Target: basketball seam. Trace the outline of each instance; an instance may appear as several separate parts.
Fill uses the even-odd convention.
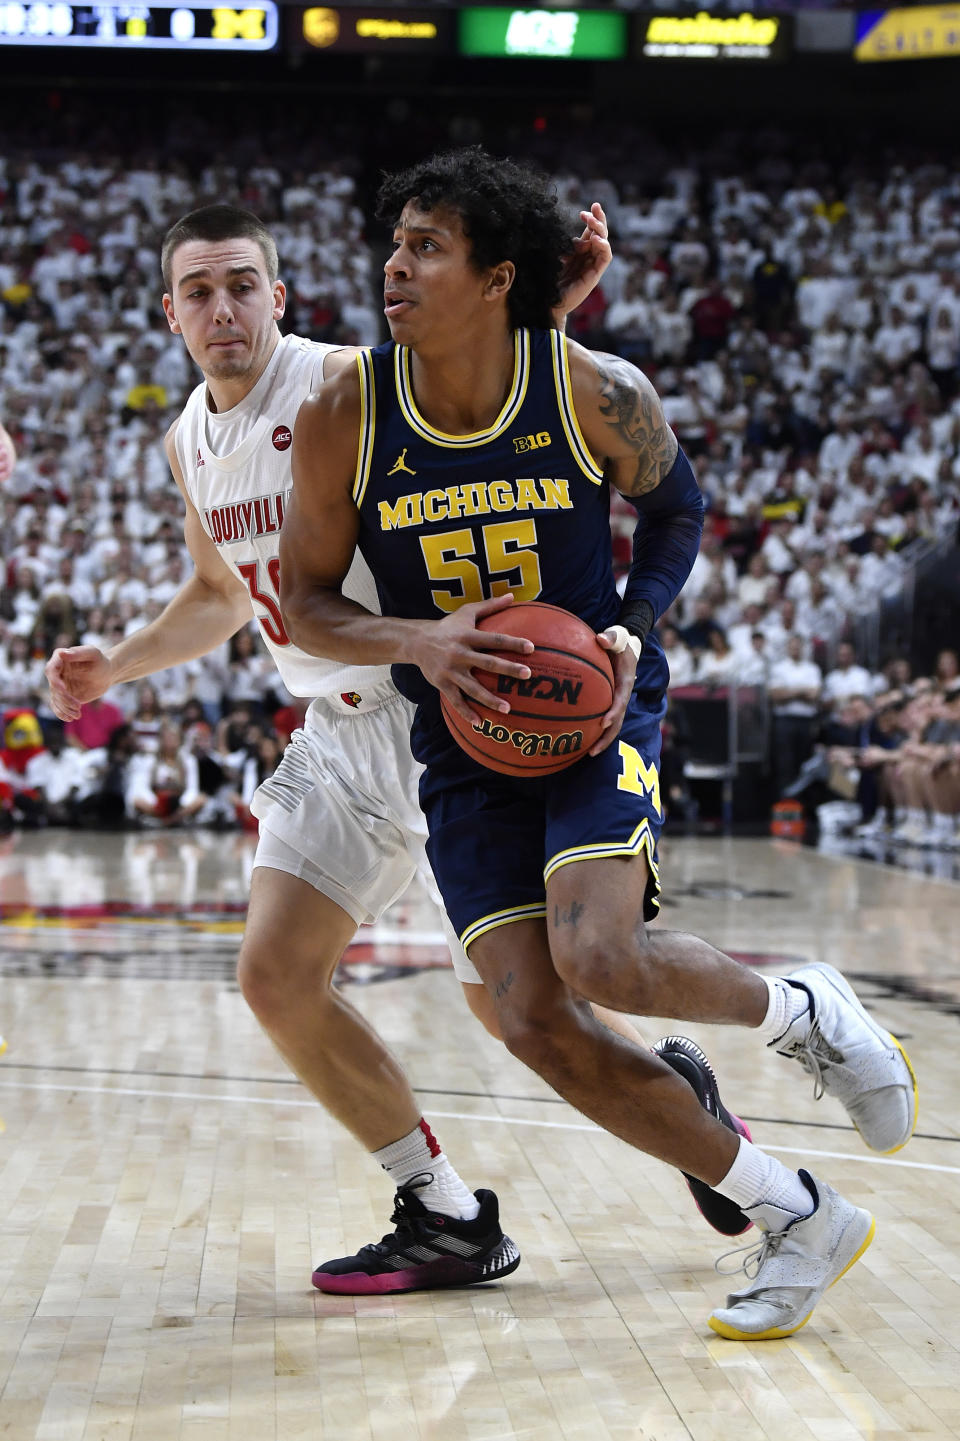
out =
[[[556,646],[543,645],[535,642],[534,657],[537,653],[558,655],[566,657],[576,661],[580,665],[588,666],[612,685],[610,674],[603,667],[577,652],[568,651]]]

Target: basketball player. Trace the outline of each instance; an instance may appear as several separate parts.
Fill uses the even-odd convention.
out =
[[[896,1040],[871,1020],[838,972],[821,964],[769,981],[691,935],[645,927],[658,904],[657,838],[662,816],[657,770],[667,668],[651,625],[680,591],[696,555],[702,520],[701,495],[649,381],[629,363],[582,349],[547,327],[568,242],[555,199],[535,174],[474,149],[449,153],[384,181],[380,214],[393,225],[393,253],[385,265],[385,311],[393,340],[358,359],[306,403],[295,426],[293,494],[281,540],[281,605],[296,644],[342,663],[395,664],[399,688],[417,703],[412,749],[426,767],[420,791],[430,833],[428,852],[449,916],[495,1004],[505,1044],[577,1108],[613,1133],[729,1196],[763,1232],[758,1271],[709,1318],[714,1331],[736,1340],[787,1336],[805,1322],[822,1292],[859,1257],[873,1238],[874,1219],[806,1170],[795,1173],[708,1114],[658,1055],[630,1046],[596,1020],[583,998],[618,1010],[751,1027],[780,1054],[797,1059],[844,1105],[869,1147],[890,1152],[908,1141],[916,1120],[915,1078]],[[439,696],[470,722],[472,700],[510,712],[472,673],[475,667],[525,679],[528,642],[476,628],[512,597],[563,605],[589,623],[615,662],[615,694],[600,741],[572,768],[548,777],[518,780],[486,769],[459,749],[442,721]],[[623,606],[614,587],[607,533],[610,483],[630,499],[640,514]],[[341,591],[357,544],[376,578],[382,617]]]
[[[287,689],[315,700],[275,774],[261,788],[253,804],[261,828],[238,972],[243,995],[285,1058],[315,1096],[384,1165],[396,1185],[398,1232],[358,1254],[349,1273],[335,1276],[318,1269],[314,1282],[323,1289],[384,1292],[497,1279],[518,1265],[518,1250],[500,1229],[494,1194],[470,1191],[439,1149],[395,1057],[332,983],[336,966],[360,923],[376,918],[405,890],[417,867],[434,887],[423,857],[425,822],[416,800],[419,769],[409,752],[410,706],[395,690],[386,667],[355,667],[320,661],[291,644],[278,607],[278,534],[289,492],[291,430],[299,405],[327,374],[356,355],[278,332],[285,296],[272,237],[254,215],[217,205],[191,214],[172,227],[163,244],[166,316],[206,376],[167,435],[167,455],[186,507],[185,535],[196,569],[158,619],[105,653],[89,646],[58,650],[46,666],[54,709],[65,720],[114,683],[135,679],[203,655],[255,616]],[[573,304],[594,284],[608,248],[603,212],[590,212],[565,303]],[[720,1100],[706,1059],[687,1043],[670,1043],[671,1061],[716,1111]],[[730,1234],[750,1224],[739,1210],[692,1179],[691,1188],[708,1221]],[[370,573],[358,562],[349,581],[351,592],[370,607],[377,603]],[[450,943],[468,980],[477,981],[454,935]]]

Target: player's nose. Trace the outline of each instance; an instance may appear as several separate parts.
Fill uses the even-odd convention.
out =
[[[384,265],[384,273],[388,279],[395,279],[408,273],[409,267],[404,247],[400,246],[389,255]]]
[[[215,319],[218,323],[232,323],[233,317],[233,308],[229,297],[226,293],[222,293],[217,296],[214,313]]]

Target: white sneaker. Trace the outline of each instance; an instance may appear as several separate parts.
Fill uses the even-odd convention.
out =
[[[899,1150],[910,1139],[917,1121],[918,1089],[913,1069],[900,1043],[870,1017],[847,982],[833,967],[823,963],[806,967],[784,978],[808,990],[812,1007],[795,1020],[772,1046],[781,1054],[797,1060],[814,1078],[816,1099],[825,1092],[841,1101],[868,1147],[885,1155]]]
[[[924,824],[918,821],[908,820],[896,828],[893,832],[891,838],[895,843],[908,845],[921,846],[925,843],[926,828]]]
[[[763,1340],[787,1337],[805,1324],[824,1291],[831,1286],[861,1257],[873,1239],[876,1224],[870,1213],[851,1204],[829,1186],[800,1169],[799,1175],[814,1197],[815,1208],[811,1215],[794,1221],[784,1231],[765,1231],[759,1248],[750,1249],[740,1268],[753,1278],[746,1287],[728,1295],[726,1307],[713,1311],[708,1319],[711,1329],[725,1338],[735,1340]],[[750,1208],[747,1212],[758,1225],[762,1224]]]
[[[853,834],[858,838],[869,839],[874,839],[888,836],[890,830],[885,812],[881,809],[877,811],[872,819],[855,827]]]

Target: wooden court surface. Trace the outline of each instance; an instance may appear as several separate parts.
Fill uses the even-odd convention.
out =
[[[763,1343],[727,1343],[706,1328],[707,1313],[732,1286],[713,1267],[729,1243],[704,1227],[678,1175],[597,1131],[485,1035],[466,1010],[428,908],[412,898],[350,952],[342,983],[403,1059],[440,1142],[468,1182],[497,1190],[505,1227],[523,1251],[522,1267],[500,1285],[383,1299],[324,1297],[310,1287],[311,1263],[353,1250],[390,1229],[387,1179],[291,1078],[248,1012],[232,978],[253,846],[247,837],[184,834],[109,836],[52,832],[9,839],[0,855],[0,1030],[9,1040],[0,1077],[0,1436],[7,1441],[472,1441],[639,1438],[649,1441],[819,1441],[960,1437],[960,885],[767,841],[676,840],[664,848],[665,924],[697,931],[751,963],[777,972],[820,958],[842,967],[873,1012],[902,1038],[920,1076],[920,1121],[910,1146],[888,1160],[867,1153],[835,1102],[814,1103],[809,1078],[741,1031],[657,1022],[643,1027],[649,1039],[680,1028],[702,1043],[717,1066],[725,1102],[748,1119],[756,1139],[794,1165],[805,1164],[877,1216],[876,1242],[792,1339]]]

